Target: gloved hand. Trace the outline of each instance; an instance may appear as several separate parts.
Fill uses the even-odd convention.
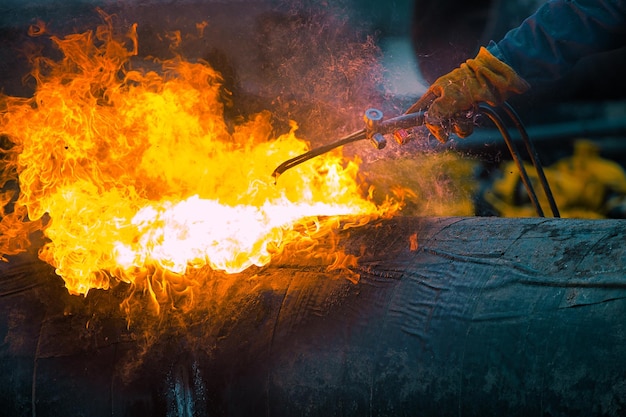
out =
[[[473,131],[473,121],[472,114],[478,103],[484,102],[492,106],[498,106],[513,94],[521,94],[529,89],[530,85],[524,80],[509,66],[496,58],[486,48],[481,47],[476,57],[468,60],[458,68],[437,79],[420,99],[405,112],[408,114],[426,109],[425,122],[430,132],[441,142],[446,142],[450,131],[452,131],[462,138],[469,136]]]

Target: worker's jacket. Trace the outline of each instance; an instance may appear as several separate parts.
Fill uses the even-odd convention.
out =
[[[532,85],[552,81],[561,77],[582,58],[589,55],[618,48],[626,45],[626,0],[553,0],[544,4],[517,28],[510,31],[498,43],[490,42],[487,49],[496,57],[509,65],[523,78]],[[616,68],[615,71],[623,72],[625,68]]]

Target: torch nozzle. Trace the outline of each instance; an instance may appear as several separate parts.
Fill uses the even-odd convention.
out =
[[[288,160],[282,163],[276,168],[272,174],[272,176],[276,181],[279,176],[287,170],[306,161],[344,145],[353,142],[366,139],[365,129],[353,133],[335,142],[330,143],[311,150]]]

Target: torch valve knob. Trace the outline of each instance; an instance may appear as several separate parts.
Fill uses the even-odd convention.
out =
[[[368,130],[375,130],[380,124],[383,118],[383,112],[379,110],[374,108],[370,108],[365,111],[364,118],[365,123]]]
[[[366,134],[371,143],[378,149],[383,149],[386,145],[386,140],[384,136],[380,131],[381,127],[381,123],[383,118],[383,112],[377,109],[371,108],[366,110],[364,116],[364,120],[366,127]]]
[[[375,148],[379,150],[383,149],[386,145],[387,142],[383,134],[379,133],[374,133],[370,138],[371,143],[373,144]]]

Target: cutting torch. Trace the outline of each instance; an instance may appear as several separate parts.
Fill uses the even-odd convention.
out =
[[[279,165],[272,174],[275,180],[287,170],[304,162],[341,146],[358,141],[368,140],[378,149],[383,149],[387,143],[386,136],[390,135],[400,144],[404,144],[412,139],[414,135],[414,128],[424,125],[425,121],[425,112],[421,109],[410,108],[405,114],[392,118],[384,119],[382,111],[374,108],[368,108],[364,114],[365,128],[352,133],[336,141],[311,150],[288,160]],[[523,163],[522,158],[513,140],[497,110],[491,106],[482,103],[477,106],[477,111],[490,119],[498,129],[502,136],[520,173],[520,178],[539,217],[544,217],[543,211]],[[536,170],[541,185],[546,196],[554,217],[560,217],[558,209],[545,175],[537,153],[519,117],[511,106],[506,101],[501,108],[519,131],[533,166]]]
[[[374,108],[370,108],[365,111],[364,116],[365,128],[352,133],[336,141],[311,150],[288,160],[279,165],[271,175],[276,179],[287,170],[306,161],[330,151],[338,147],[351,143],[363,140],[368,140],[373,144],[376,149],[383,149],[387,143],[385,136],[391,134],[398,143],[403,144],[409,141],[413,137],[412,128],[424,125],[424,112],[418,112],[407,114],[384,120],[382,111]]]

